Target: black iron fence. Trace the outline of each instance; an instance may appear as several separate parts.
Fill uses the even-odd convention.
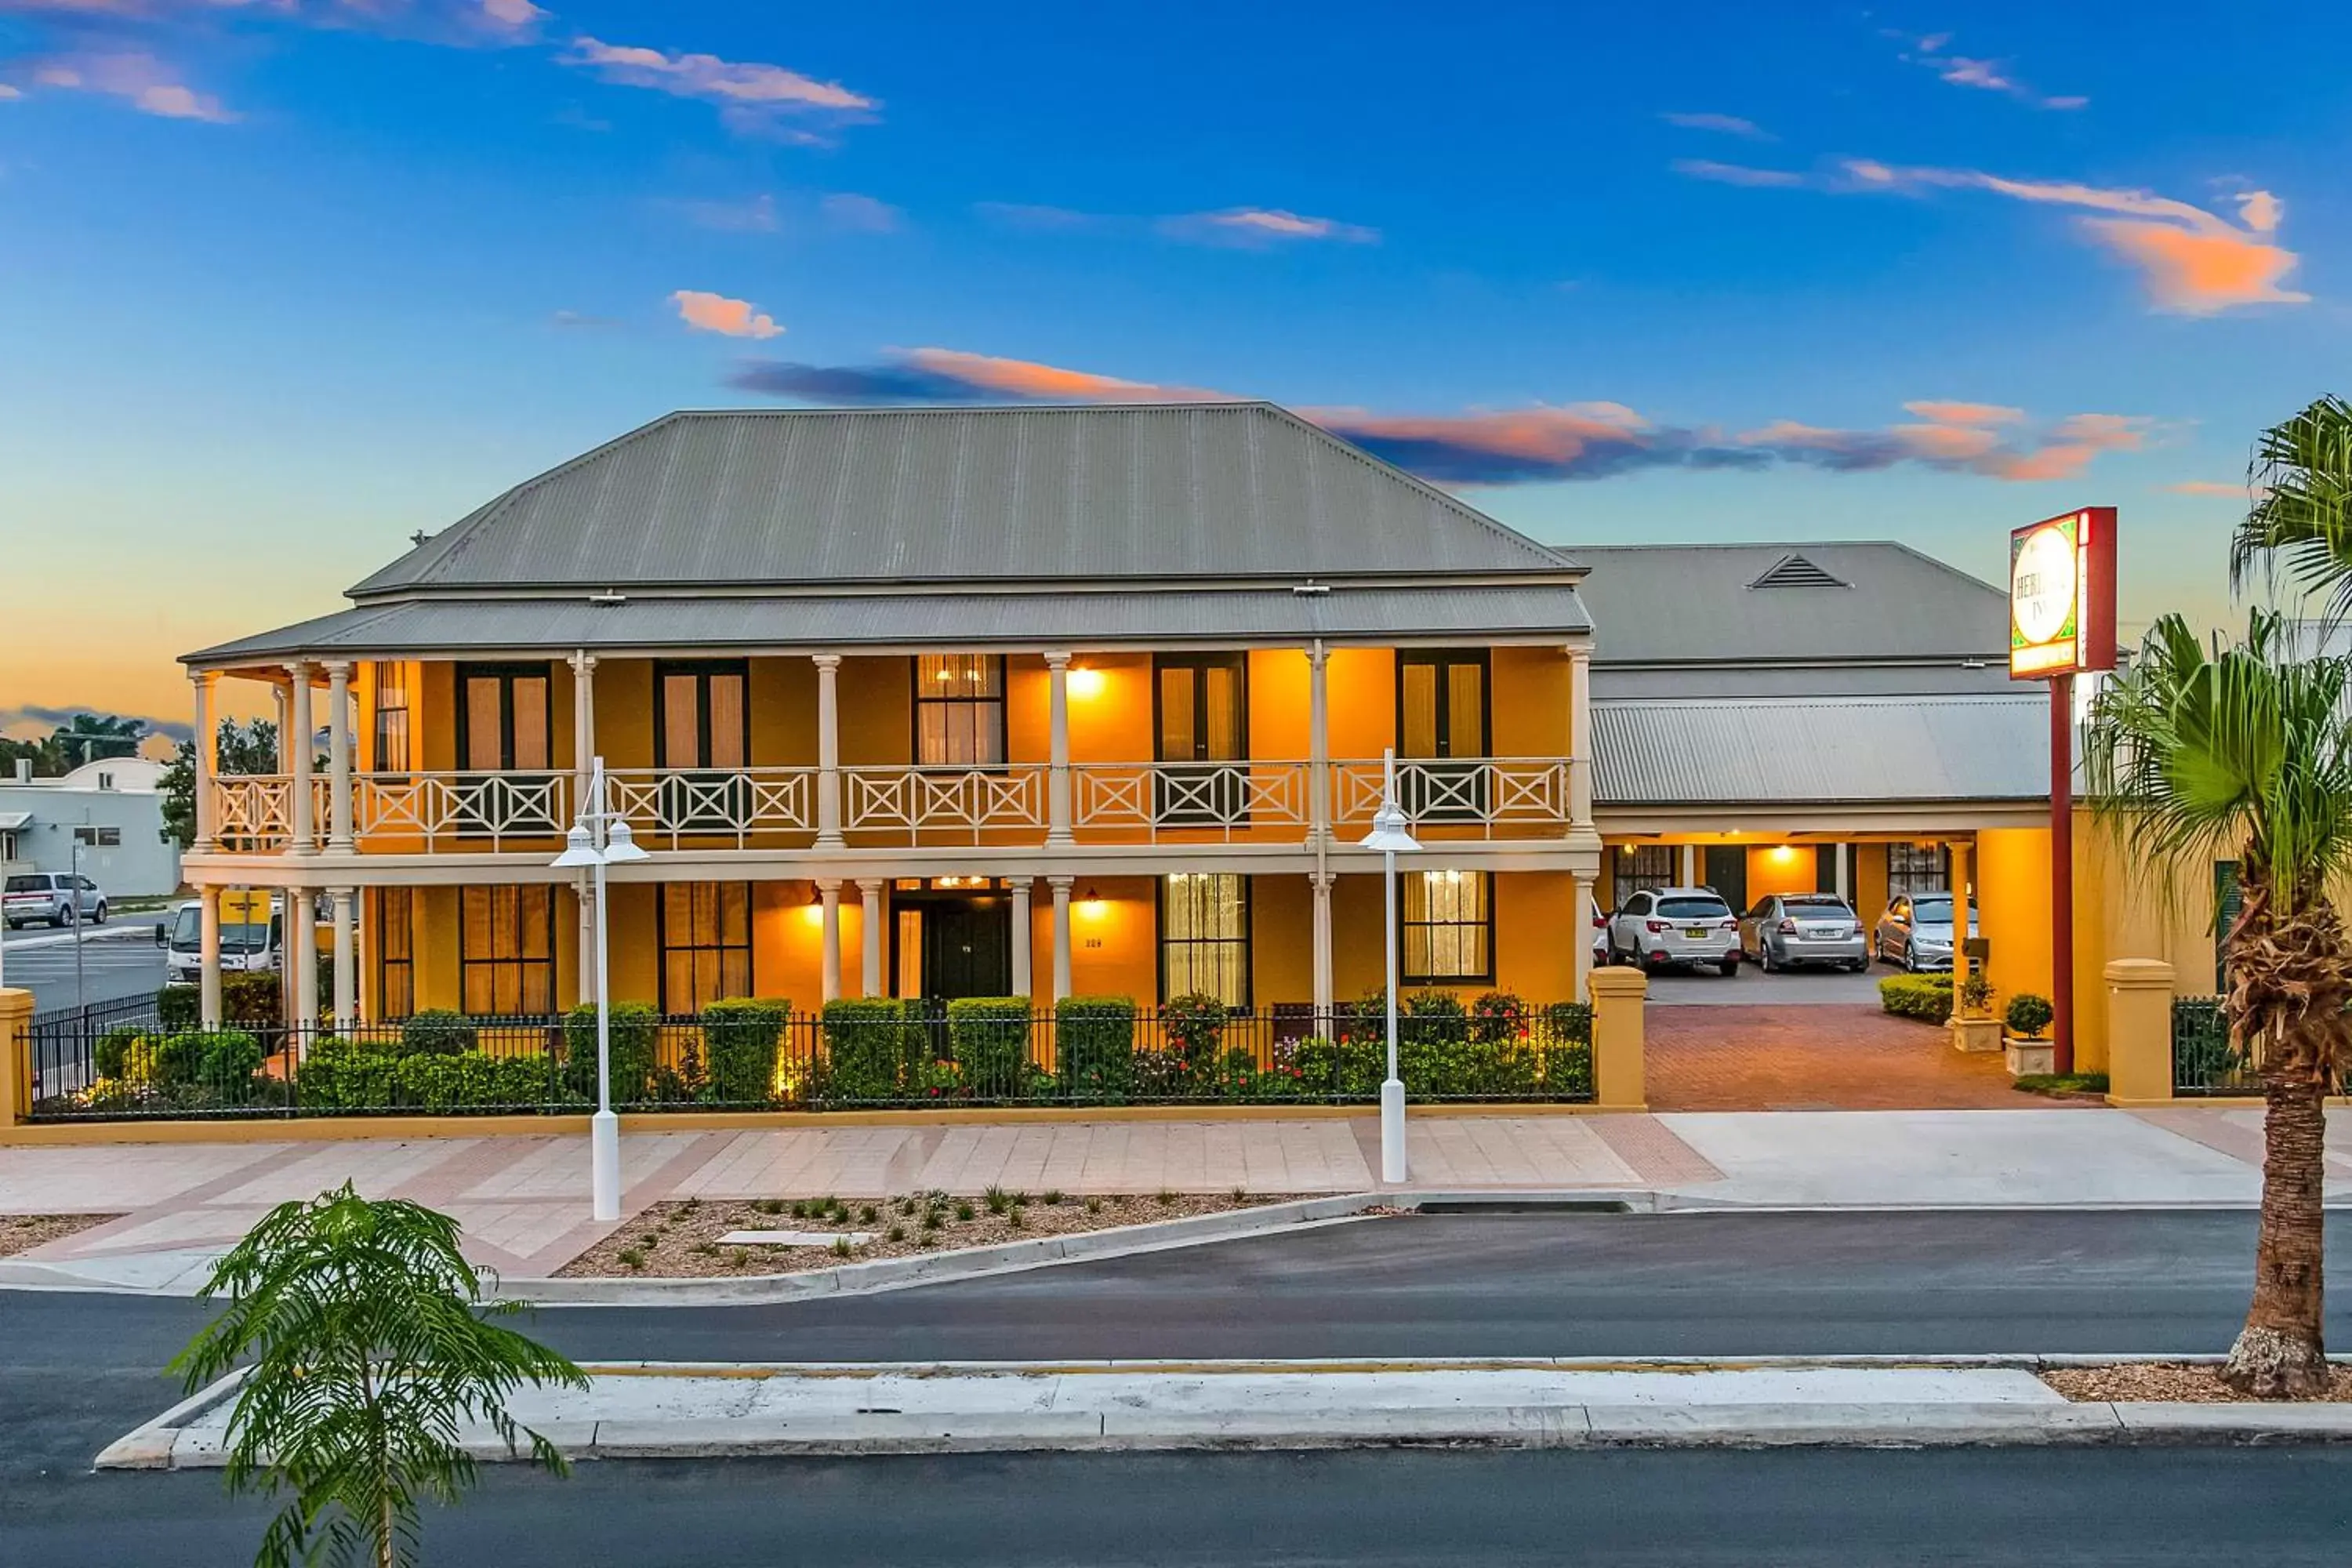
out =
[[[2171,1031],[2174,1094],[2182,1097],[2258,1095],[2262,1092],[2257,1066],[2231,1047],[2224,1005],[2219,997],[2177,996],[2172,1003]]]
[[[935,1008],[889,1000],[844,1001],[813,1015],[756,1001],[720,1003],[697,1016],[666,1016],[625,1003],[612,1008],[606,1050],[614,1104],[637,1110],[1374,1101],[1386,1071],[1385,1016],[1371,1001],[1321,1016],[1307,1006],[1235,1011],[1199,1003],[1140,1008],[1116,998],[1074,998],[1045,1011],[1023,999],[971,999]],[[593,1007],[549,1017],[488,1018],[430,1012],[396,1023],[352,1026],[253,1025],[214,1030],[165,1026],[152,1005],[37,1021],[21,1092],[34,1121],[391,1114],[556,1113],[590,1110],[597,1094],[597,1026]],[[1583,1004],[1533,1005],[1496,994],[1469,1004],[1433,993],[1411,998],[1399,1024],[1400,1071],[1410,1097],[1420,1100],[1591,1101],[1593,1092],[1591,1012]]]

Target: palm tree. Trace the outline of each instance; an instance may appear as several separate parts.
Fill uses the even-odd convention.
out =
[[[562,1457],[543,1436],[518,1426],[505,1400],[524,1384],[586,1387],[586,1376],[566,1358],[488,1320],[522,1310],[521,1303],[482,1301],[483,1271],[464,1260],[453,1219],[405,1200],[364,1200],[348,1182],[340,1189],[275,1207],[215,1267],[202,1295],[228,1294],[229,1305],[172,1363],[194,1392],[257,1351],[229,1421],[226,1476],[230,1490],[295,1494],[267,1528],[256,1563],[263,1568],[289,1568],[321,1551],[335,1563],[366,1560],[382,1568],[415,1561],[418,1490],[452,1503],[473,1480],[473,1463],[459,1443],[462,1422],[485,1422],[512,1448],[528,1436],[532,1460],[558,1475],[567,1472]]]
[[[2252,501],[2232,541],[2229,563],[2232,586],[2238,588],[2259,571],[2275,584],[2281,576],[2300,594],[2323,597],[2326,620],[2338,624],[2352,615],[2352,404],[2338,396],[2323,396],[2295,416],[2267,431],[2257,440],[2249,471]]]
[[[2274,612],[2255,611],[2244,640],[2206,649],[2177,614],[2156,623],[2130,669],[2109,682],[2095,701],[2084,745],[2094,809],[2143,867],[2159,869],[2236,858],[2243,904],[2225,940],[2226,1010],[2233,1052],[2257,1068],[2265,1097],[2263,1177],[2252,1303],[2221,1376],[2238,1390],[2267,1397],[2293,1397],[2325,1388],[2329,1374],[2322,1338],[2325,1094],[2352,1060],[2345,1011],[2352,1002],[2352,952],[2330,889],[2352,867],[2352,728],[2345,721],[2352,664],[2334,658],[2288,658],[2286,621]]]

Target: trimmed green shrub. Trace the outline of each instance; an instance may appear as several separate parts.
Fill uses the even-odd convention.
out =
[[[226,973],[222,977],[222,1020],[225,1026],[251,1028],[278,1026],[283,1023],[281,975],[276,971]]]
[[[1950,975],[1899,975],[1884,978],[1879,984],[1883,1010],[1889,1015],[1936,1024],[1945,1023],[1953,1011],[1953,984]]]
[[[250,1097],[256,1076],[265,1060],[261,1045],[252,1035],[238,1030],[226,1029],[201,1036],[204,1042],[198,1061],[197,1080],[202,1087],[228,1103],[242,1103]]]
[[[459,1054],[415,1054],[400,1057],[393,1069],[393,1083],[402,1106],[435,1112],[471,1110],[532,1110],[563,1099],[554,1063],[542,1052],[497,1057],[471,1051]]]
[[[1055,1004],[1056,1065],[1071,1096],[1082,1100],[1103,1102],[1120,1101],[1132,1093],[1135,1081],[1135,1001],[1129,996],[1067,996]]]
[[[2049,1000],[2032,993],[2020,993],[2012,996],[2006,1011],[2005,1025],[2011,1034],[2028,1038],[2036,1038],[2054,1019],[2054,1008]]]
[[[948,1022],[950,1056],[961,1070],[963,1086],[974,1096],[990,1099],[1016,1098],[1029,1089],[1031,1004],[1029,997],[955,998],[948,1003]]]
[[[201,1030],[190,1030],[170,1036],[158,1042],[154,1050],[154,1080],[159,1087],[190,1086],[198,1080],[207,1037]]]
[[[124,1026],[110,1030],[98,1040],[93,1048],[93,1065],[99,1078],[121,1080],[135,1061],[141,1061],[150,1050],[148,1031],[138,1026]]]
[[[1507,1044],[1528,1037],[1531,1027],[1531,1013],[1527,1002],[1514,994],[1489,990],[1475,998],[1468,1007],[1470,1041],[1484,1044]]]
[[[399,1055],[455,1056],[478,1048],[478,1036],[475,1022],[467,1016],[450,1009],[428,1009],[414,1015],[400,1025]]]
[[[1549,1047],[1568,1043],[1591,1047],[1592,1032],[1592,1012],[1589,1002],[1556,1002],[1545,1005],[1540,1012],[1540,1030]]]
[[[907,1003],[894,998],[838,998],[823,1005],[822,1022],[826,1058],[818,1089],[823,1099],[839,1101],[880,1100],[899,1098],[905,1079],[908,1089],[929,1058],[924,1031]]]
[[[1139,1085],[1148,1093],[1171,1097],[1213,1093],[1229,1009],[1219,998],[1202,993],[1191,993],[1169,999],[1160,1010],[1163,1043],[1158,1051],[1139,1053],[1136,1063]]]
[[[1346,1098],[1375,1097],[1385,1074],[1384,1042],[1352,1033],[1336,1039],[1311,1036],[1277,1053],[1278,1061],[1286,1053],[1302,1092],[1310,1095]]]
[[[713,1102],[728,1104],[764,1104],[772,1100],[792,1005],[785,1000],[740,998],[714,1001],[701,1012],[702,1068],[707,1077],[703,1096]]]
[[[201,1020],[201,987],[191,984],[167,984],[156,993],[158,1026],[163,1033],[176,1033],[199,1026]]]
[[[625,1001],[609,1005],[610,1098],[614,1105],[643,1102],[649,1097],[656,1065],[659,1028],[658,1013],[648,1004]],[[593,1103],[597,1096],[597,1049],[598,1009],[594,1004],[583,1004],[564,1015],[564,1079],[571,1092]]]

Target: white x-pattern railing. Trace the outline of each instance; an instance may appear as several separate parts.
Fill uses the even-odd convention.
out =
[[[1487,837],[1499,837],[1498,829],[1561,829],[1570,821],[1570,761],[1563,759],[1467,758],[1460,759],[1400,759],[1395,766],[1400,804],[1413,826],[1462,824],[1482,828]],[[1334,764],[1337,786],[1334,815],[1339,824],[1368,823],[1381,803],[1384,779],[1381,762],[1349,762]]]
[[[815,768],[795,767],[698,771],[606,769],[607,806],[626,820],[640,843],[679,847],[688,842],[698,847],[730,837],[738,847],[793,847],[803,844],[813,831]]]
[[[914,845],[963,839],[974,844],[1020,841],[1043,835],[1047,826],[1048,768],[1034,764],[1012,764],[998,768],[937,767],[845,769],[845,829],[861,841]]]
[[[541,841],[562,835],[572,819],[572,779],[568,773],[463,773],[356,774],[352,782],[353,826],[359,836],[394,839],[421,837],[427,850],[503,849],[509,839]]]
[[[292,779],[282,775],[235,775],[215,780],[214,793],[216,837],[226,847],[282,850],[291,842]]]
[[[1142,835],[1146,842],[1156,842],[1164,835],[1190,839],[1206,833],[1228,839],[1263,829],[1293,830],[1301,837],[1311,826],[1311,763],[1252,760],[1229,763],[1186,763],[1075,765],[1073,815],[1076,833]]]

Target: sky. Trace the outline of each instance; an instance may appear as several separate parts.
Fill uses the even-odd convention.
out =
[[[1894,538],[1998,579],[2010,528],[2083,504],[2120,508],[2126,630],[2166,610],[2227,616],[2223,560],[2254,434],[2344,383],[2352,340],[2352,12],[2305,5],[1793,6],[1240,3],[773,5],[678,0],[0,0],[0,726],[22,731],[83,706],[185,722],[181,652],[339,607],[345,586],[513,484],[674,407],[1250,396],[1284,402],[1549,543]]]

